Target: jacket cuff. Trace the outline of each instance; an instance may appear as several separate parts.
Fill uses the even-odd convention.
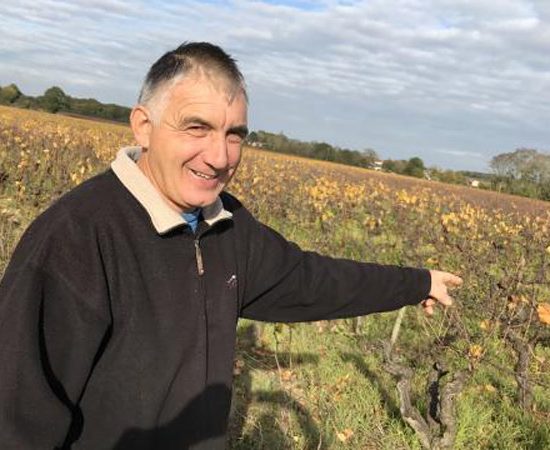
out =
[[[427,299],[431,290],[431,275],[429,269],[416,269],[416,274],[417,280],[416,285],[419,287],[416,293],[418,300],[413,304],[417,304],[426,299]]]

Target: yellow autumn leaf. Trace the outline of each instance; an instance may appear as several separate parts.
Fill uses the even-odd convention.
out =
[[[293,371],[289,369],[284,369],[286,370],[282,370],[280,374],[280,377],[282,381],[289,381],[293,379],[294,375]]]
[[[483,330],[489,330],[491,327],[491,321],[489,320],[482,320],[480,323],[480,328]]]
[[[336,433],[336,435],[338,439],[339,440],[344,443],[345,443],[352,437],[354,433],[351,429],[348,428]]]
[[[538,317],[541,322],[547,325],[550,325],[550,304],[548,303],[543,303],[539,305],[538,304],[537,311]]]
[[[520,303],[527,303],[529,302],[525,295],[517,295],[513,294],[508,297],[509,302],[517,304]]]
[[[483,349],[481,346],[477,344],[474,344],[470,346],[469,351],[469,356],[475,359],[479,359],[483,353]]]

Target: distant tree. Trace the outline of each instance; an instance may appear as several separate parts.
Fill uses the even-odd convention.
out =
[[[500,154],[492,158],[490,165],[493,172],[493,176],[491,182],[493,189],[519,195],[545,199],[550,199],[549,190],[550,192],[550,155],[539,151],[535,149],[525,148],[520,148],[512,152]]]
[[[425,168],[424,163],[422,159],[418,157],[413,157],[407,162],[405,167],[403,171],[403,174],[420,178],[424,177]]]
[[[89,116],[103,117],[101,110],[101,103],[94,99],[75,99],[77,98],[71,100],[71,112],[78,114]]]
[[[338,149],[336,154],[338,162],[345,164],[357,166],[362,167],[370,167],[373,161],[376,160],[368,156],[363,152],[358,151],[354,150],[344,149]]]
[[[258,134],[254,131],[253,131],[249,133],[246,139],[248,143],[249,142],[251,143],[253,142],[257,142],[259,141]]]
[[[61,88],[54,86],[46,90],[43,96],[38,98],[39,105],[45,110],[52,113],[55,113],[61,110],[68,110],[69,106],[70,100]]]
[[[473,171],[459,171],[455,173],[457,173],[465,177],[489,181],[491,178],[491,174],[489,173]]]
[[[390,172],[401,174],[404,172],[407,162],[403,160],[394,160],[388,159],[383,162],[382,167],[383,170]]]
[[[353,151],[348,149],[341,149],[338,153],[338,162],[345,164],[351,165],[355,165],[359,162],[356,156],[356,152]]]
[[[0,104],[11,104],[18,100],[17,99],[21,97],[22,94],[17,85],[13,84],[7,85],[9,86],[0,87]]]
[[[467,175],[464,173],[459,171],[445,170],[440,169],[436,168],[431,168],[430,171],[432,179],[446,183],[455,184],[463,184],[463,185],[467,184]]]
[[[121,122],[129,122],[129,118],[131,110],[130,108],[125,107],[118,105],[112,104],[108,104],[110,105],[106,105],[110,108],[110,112],[111,111],[109,119]]]
[[[491,159],[490,166],[495,174],[502,177],[508,177],[527,180],[535,182],[541,182],[550,176],[550,155],[542,153],[535,149],[523,148],[518,148],[514,152],[499,154]]]
[[[42,109],[52,113],[63,112],[68,112],[87,116],[96,117],[128,123],[131,110],[132,109],[114,104],[104,104],[94,99],[84,99],[74,98],[65,94],[61,88],[56,86],[51,87],[45,91],[43,95],[38,97],[25,96],[14,83],[8,86],[0,87],[0,104],[6,104],[22,108]]]
[[[330,161],[335,161],[336,157],[335,150],[331,145],[324,142],[319,143],[314,143],[312,156],[316,158],[316,159],[320,159]]]
[[[371,166],[374,162],[380,160],[379,156],[375,150],[371,148],[367,148],[362,151],[363,156],[365,160],[365,167]]]
[[[495,174],[501,177],[520,178],[521,176],[521,166],[524,165],[527,160],[532,158],[534,152],[517,149],[516,151],[507,153],[500,154],[492,158],[490,165]]]
[[[14,106],[20,108],[31,109],[35,109],[39,108],[38,103],[35,97],[29,96],[23,94],[16,99],[12,104],[12,106]]]

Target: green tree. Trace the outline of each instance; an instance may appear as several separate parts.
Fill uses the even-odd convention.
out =
[[[424,176],[425,168],[424,163],[422,159],[418,157],[413,157],[407,162],[405,167],[403,173],[407,175],[412,176],[419,178],[423,178]]]
[[[405,172],[404,171],[407,163],[403,160],[394,160],[388,159],[383,162],[382,169],[386,171],[400,174]]]
[[[320,143],[315,143],[313,146],[313,156],[317,159],[332,161],[335,161],[336,157],[335,153],[335,149],[329,144],[322,142]]]
[[[61,110],[69,110],[70,98],[66,96],[62,89],[56,86],[53,86],[45,91],[44,95],[38,99],[40,107],[49,112],[55,113]]]
[[[21,97],[22,94],[17,85],[13,84],[7,85],[9,86],[0,87],[0,104],[11,104],[18,100],[17,99]]]
[[[431,177],[432,179],[446,183],[455,184],[461,184],[465,185],[468,181],[465,173],[449,170],[444,170],[436,168],[430,168]]]
[[[254,131],[253,131],[249,133],[246,139],[248,143],[258,142],[259,140],[258,134]]]

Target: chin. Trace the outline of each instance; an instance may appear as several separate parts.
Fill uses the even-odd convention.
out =
[[[203,208],[210,205],[215,202],[219,194],[220,193],[216,193],[211,195],[191,198],[184,200],[183,204],[189,205],[190,208]]]

